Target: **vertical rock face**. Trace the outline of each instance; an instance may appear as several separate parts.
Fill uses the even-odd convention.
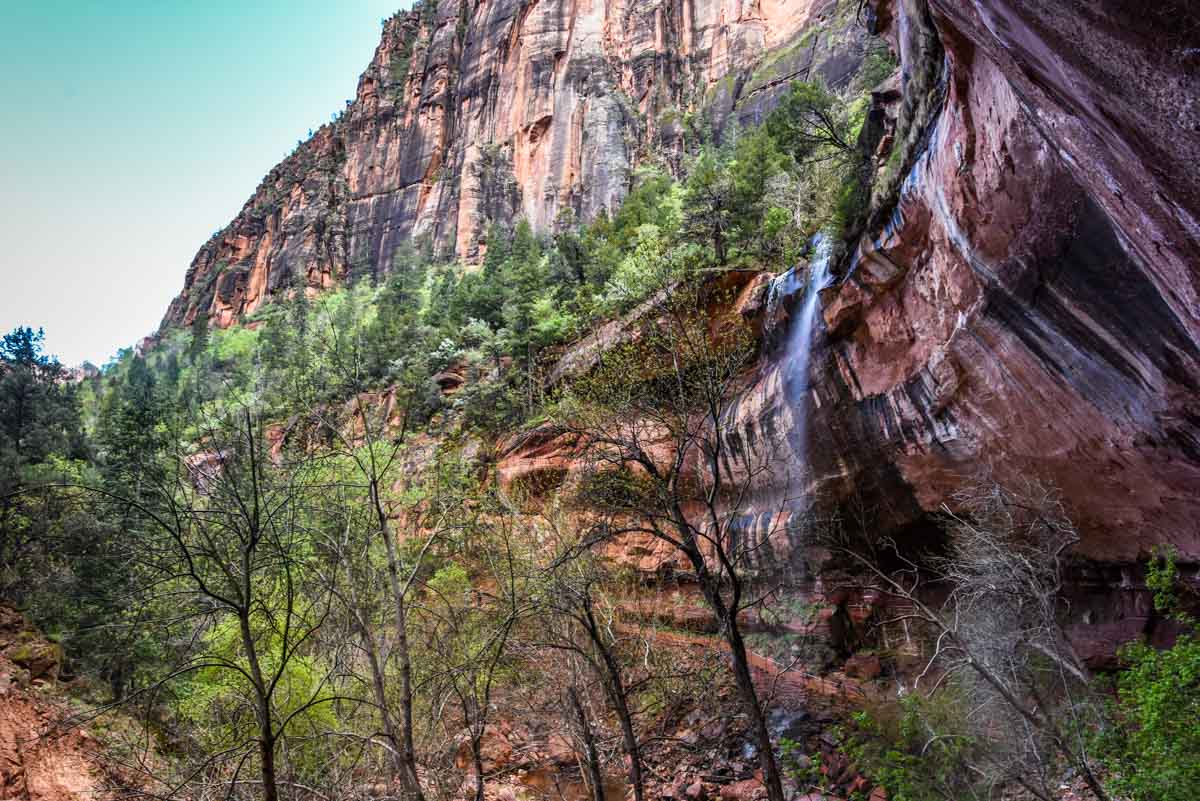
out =
[[[760,116],[791,78],[819,71],[836,83],[862,59],[853,44],[864,37],[847,0],[426,0],[423,7],[387,20],[380,43],[345,111],[271,172],[235,220],[201,249],[190,267],[183,291],[170,307],[163,325],[189,324],[198,314],[224,326],[251,312],[285,286],[322,288],[347,275],[385,272],[401,242],[425,236],[444,253],[476,260],[489,223],[525,217],[541,232],[615,208],[627,192],[635,165],[657,153],[677,168],[691,132],[683,122],[685,113],[707,108],[718,129],[733,115]]]
[[[797,415],[809,415],[811,487],[834,501],[864,497],[894,525],[937,509],[981,470],[1008,486],[1032,477],[1058,486],[1082,534],[1078,553],[1099,562],[1128,563],[1160,543],[1172,543],[1191,559],[1200,558],[1200,155],[1200,28],[1188,3],[1134,5],[1006,0],[983,2],[880,0],[871,9],[893,38],[927,21],[937,31],[944,54],[939,106],[886,223],[860,240],[846,276],[823,297],[827,334],[805,398],[788,391],[790,354],[776,356],[748,396],[741,428],[795,429]],[[920,71],[901,46],[905,78]]]
[[[893,43],[903,63],[897,92],[880,92],[879,103],[931,110],[911,134],[898,190],[856,248],[847,275],[822,295],[827,336],[812,360],[812,378],[798,382],[785,352],[766,359],[730,433],[744,449],[802,428],[810,491],[877,509],[896,526],[938,509],[968,477],[985,469],[1003,483],[1034,476],[1059,486],[1085,536],[1081,551],[1099,561],[1128,562],[1160,541],[1200,559],[1200,240],[1200,31],[1188,1],[1136,4],[1025,0],[871,0],[863,14]],[[443,252],[478,259],[488,223],[526,217],[541,231],[612,208],[626,193],[633,168],[653,155],[677,166],[696,125],[758,122],[790,80],[819,74],[835,85],[855,69],[855,3],[839,0],[446,0],[390,20],[347,111],[271,172],[235,221],[201,249],[164,324],[187,324],[200,314],[226,326],[288,286],[327,287],[350,273],[382,273],[402,241],[427,235]]]

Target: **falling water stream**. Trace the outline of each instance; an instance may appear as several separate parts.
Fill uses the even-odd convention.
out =
[[[783,373],[786,394],[796,411],[794,418],[795,422],[796,466],[801,477],[807,472],[808,431],[810,370],[813,348],[819,332],[818,310],[820,292],[831,282],[830,267],[833,240],[827,235],[819,233],[813,238],[813,256],[810,261],[800,305],[790,317],[784,350]],[[786,282],[780,294],[792,288],[796,280],[793,269],[777,280]],[[770,303],[777,303],[774,291]]]

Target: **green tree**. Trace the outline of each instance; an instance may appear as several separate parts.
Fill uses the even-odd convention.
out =
[[[162,624],[179,640],[179,662],[152,687],[161,689],[180,677],[191,681],[194,693],[184,691],[184,714],[210,725],[197,732],[207,746],[201,754],[202,765],[164,793],[172,798],[192,791],[188,784],[214,779],[234,796],[246,765],[258,767],[257,796],[266,801],[278,801],[281,786],[293,784],[295,773],[279,762],[304,749],[314,730],[305,724],[337,698],[329,671],[311,649],[332,603],[327,587],[314,580],[315,558],[309,526],[320,491],[315,461],[300,453],[273,462],[263,422],[250,407],[238,407],[223,415],[198,422],[205,448],[194,453],[174,452],[161,482],[148,473],[142,478],[155,486],[144,503],[132,498],[113,498],[143,517],[145,534],[134,539],[134,554],[153,584],[166,589],[172,608]],[[226,708],[221,718],[208,717],[214,703]]]
[[[148,598],[138,590],[147,583],[130,540],[145,535],[144,520],[136,508],[154,503],[155,491],[168,479],[167,455],[172,445],[171,406],[154,373],[141,355],[134,355],[110,387],[99,414],[96,436],[101,458],[99,468],[105,495],[100,501],[101,516],[92,529],[78,537],[67,537],[74,577],[72,625],[75,634],[65,642],[70,652],[79,654],[84,665],[100,674],[109,684],[114,699],[120,701],[140,668],[163,656],[143,618],[153,612]]]
[[[189,361],[194,364],[206,351],[208,343],[210,326],[207,312],[197,311],[190,328],[191,338],[188,350]]]
[[[1179,581],[1174,550],[1158,552],[1147,568],[1147,584],[1154,594],[1155,611],[1161,616],[1173,618],[1183,629],[1171,647],[1160,650],[1144,642],[1131,643],[1120,651],[1123,668],[1116,678],[1117,696],[1110,709],[1113,726],[1099,737],[1101,751],[1112,774],[1110,785],[1114,794],[1136,801],[1185,801],[1200,797],[1200,640],[1196,636],[1196,620],[1184,611],[1178,595],[1183,583]]]
[[[60,480],[65,460],[87,459],[89,450],[83,435],[75,386],[67,380],[63,365],[43,352],[44,331],[19,326],[0,340],[0,593],[18,592],[35,584],[38,572],[20,568],[25,561],[45,554],[46,539],[52,532],[52,523],[58,511],[50,512],[51,499],[37,489]]]
[[[764,129],[760,128],[739,138],[730,170],[732,175],[732,226],[740,251],[756,253],[765,259],[783,254],[785,233],[791,222],[791,213],[775,203],[780,200],[771,192],[772,182],[787,174],[790,159],[779,150],[774,139]]]
[[[395,377],[395,372],[404,373],[413,369],[416,355],[425,349],[428,338],[425,334],[422,317],[423,295],[429,268],[410,245],[399,249],[394,257],[393,266],[376,302],[375,316],[366,333],[369,363],[368,368],[375,378]]]
[[[793,83],[776,108],[767,119],[766,132],[783,152],[791,155],[797,163],[847,158],[855,149],[856,133],[845,104],[818,81]]]
[[[682,233],[710,244],[716,263],[722,266],[728,262],[730,238],[735,234],[735,187],[727,166],[713,149],[707,147],[692,164],[685,186]]]

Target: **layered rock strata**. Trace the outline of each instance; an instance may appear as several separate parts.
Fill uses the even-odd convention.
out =
[[[733,119],[749,125],[760,120],[792,78],[821,75],[834,84],[846,80],[862,59],[863,32],[849,0],[428,0],[419,8],[386,20],[380,43],[345,110],[272,170],[234,221],[202,247],[189,268],[184,288],[165,315],[164,327],[190,324],[198,315],[226,327],[294,288],[321,290],[350,275],[385,273],[401,244],[425,237],[443,254],[478,260],[489,224],[525,218],[543,233],[615,209],[627,194],[635,167],[651,158],[679,170],[687,147],[706,127],[719,131]]]

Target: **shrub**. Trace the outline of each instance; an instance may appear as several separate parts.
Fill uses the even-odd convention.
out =
[[[1109,707],[1113,725],[1099,737],[1099,748],[1113,777],[1108,781],[1113,792],[1134,801],[1188,801],[1200,797],[1200,642],[1195,635],[1195,620],[1179,610],[1177,574],[1174,551],[1158,552],[1147,569],[1147,586],[1153,591],[1156,611],[1173,617],[1187,629],[1170,648],[1160,650],[1141,642],[1130,644],[1119,652],[1124,668],[1116,678],[1116,698]]]
[[[989,797],[988,788],[979,786],[978,777],[967,767],[978,762],[985,744],[972,734],[965,712],[969,707],[965,696],[951,690],[929,697],[918,694],[905,695],[896,706],[855,713],[851,725],[838,731],[842,749],[866,777],[885,788],[891,801],[943,801],[947,799],[984,799]]]

